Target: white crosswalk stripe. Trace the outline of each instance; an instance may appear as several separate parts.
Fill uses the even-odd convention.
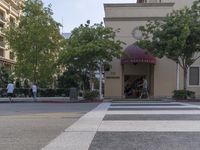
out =
[[[133,115],[147,115],[146,118],[149,115],[161,115],[161,117],[167,115],[186,115],[189,117],[195,115],[197,116],[200,115],[200,107],[196,105],[192,105],[183,103],[175,103],[177,102],[169,103],[139,103],[130,102],[126,103],[102,103],[96,108],[85,115],[72,125],[68,128],[59,136],[41,150],[88,150],[92,141],[94,137],[97,132],[200,132],[200,119],[195,120],[195,119],[191,120],[186,118],[182,120],[179,119],[175,120],[169,120],[170,116],[165,120],[163,117],[162,120],[156,119],[158,120],[134,120],[134,118],[129,120],[125,119],[125,120],[118,118],[118,120],[112,120],[112,115],[118,115],[126,117],[126,115]],[[102,120],[106,115],[110,115],[108,120]],[[116,110],[111,110],[114,108]],[[151,110],[147,110],[150,108]],[[169,109],[173,108],[173,110]],[[130,109],[132,110],[125,110]],[[159,108],[159,110],[156,109]]]

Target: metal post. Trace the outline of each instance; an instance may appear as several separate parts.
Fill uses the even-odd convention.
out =
[[[99,97],[101,101],[103,99],[102,90],[102,64],[100,63],[99,76]]]
[[[180,67],[178,63],[177,62],[176,73],[176,90],[179,90],[179,69]]]

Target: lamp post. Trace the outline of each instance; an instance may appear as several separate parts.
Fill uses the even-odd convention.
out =
[[[102,63],[100,63],[99,70],[99,97],[101,101],[103,99],[102,88]]]
[[[176,90],[179,90],[179,69],[180,67],[177,61],[176,66],[177,64],[176,69]]]

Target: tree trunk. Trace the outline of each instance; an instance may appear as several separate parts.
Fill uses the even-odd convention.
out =
[[[38,58],[37,59],[38,55],[37,52],[38,54],[37,47],[35,44],[33,49],[35,53],[34,58],[35,56],[33,66],[34,67],[33,70],[34,68],[33,73],[33,82],[36,83],[37,83],[37,72]]]
[[[187,90],[187,75],[188,67],[184,67],[183,69],[184,73],[184,90]]]

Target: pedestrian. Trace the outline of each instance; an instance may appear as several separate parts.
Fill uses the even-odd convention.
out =
[[[13,94],[14,88],[14,84],[11,82],[9,82],[7,86],[7,95],[11,104],[12,101]]]
[[[141,84],[142,88],[141,95],[140,96],[140,100],[143,96],[147,96],[145,97],[149,98],[148,87],[148,83],[145,77],[143,79],[143,83]]]
[[[37,98],[37,85],[34,83],[33,82],[32,89],[33,100],[36,102]]]

